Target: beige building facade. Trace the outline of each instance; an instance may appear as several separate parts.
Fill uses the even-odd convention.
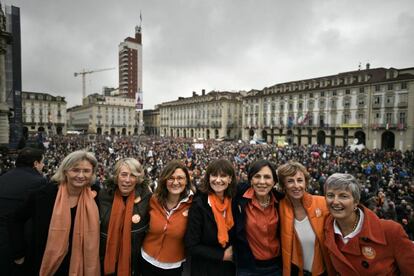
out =
[[[206,94],[204,89],[200,96],[194,91],[192,97],[186,98],[180,97],[175,101],[166,102],[159,105],[160,123],[160,135],[164,137],[182,137],[189,138],[212,139],[224,138],[237,139],[241,138],[241,130],[240,126],[242,121],[241,114],[242,93],[212,91]]]
[[[348,146],[354,143],[363,144],[368,148],[374,148],[407,150],[413,149],[414,137],[414,68],[397,69],[393,68],[378,68],[370,69],[368,63],[366,69],[341,73],[336,75],[277,84],[260,90],[252,90],[243,98],[242,131],[242,139],[247,140],[256,137],[270,143],[307,144],[324,144],[340,146]]]
[[[67,110],[68,116],[68,129],[79,131],[86,133],[102,135],[136,135],[138,132],[137,113],[135,109],[135,102],[134,98],[105,96],[97,94],[87,96],[83,100],[83,105],[72,107]]]
[[[67,104],[64,97],[58,96],[53,96],[47,93],[43,93],[23,91],[22,94],[22,113],[23,133],[25,137],[27,134],[44,133],[48,135],[61,135],[66,133],[66,108]]]

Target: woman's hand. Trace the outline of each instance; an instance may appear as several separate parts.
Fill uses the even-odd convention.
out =
[[[227,248],[226,248],[224,252],[223,261],[232,261],[233,257],[233,253],[232,246],[231,246]]]

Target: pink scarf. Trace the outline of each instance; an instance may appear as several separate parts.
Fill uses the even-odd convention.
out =
[[[85,187],[79,196],[73,230],[72,243],[72,248],[70,262],[69,275],[75,275],[79,276],[88,275],[100,276],[99,247],[99,241],[100,233],[98,208],[94,200],[96,192],[92,191],[90,187]],[[39,275],[44,276],[52,275],[57,271],[68,251],[69,241],[69,236],[71,225],[71,218],[69,196],[66,183],[59,184],[59,186],[50,223],[46,248],[43,257]]]

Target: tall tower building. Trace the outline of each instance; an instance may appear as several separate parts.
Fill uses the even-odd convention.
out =
[[[124,41],[119,44],[119,88],[120,94],[124,95],[129,98],[136,98],[136,110],[142,110],[142,91],[142,39],[141,26],[136,26],[135,31],[135,37],[127,37]]]
[[[6,64],[5,59],[7,48],[7,44],[9,44],[11,40],[11,35],[7,32],[6,27],[6,17],[0,2],[0,146],[8,145],[9,141],[9,123],[8,119],[9,111],[9,107],[7,103],[6,75]]]
[[[11,34],[12,38],[10,43],[7,48],[6,59],[6,100],[9,106],[12,110],[12,114],[9,118],[10,130],[10,135],[9,146],[16,149],[23,135],[26,140],[29,133],[23,133],[22,112],[22,82],[21,47],[21,37],[20,14],[20,8],[13,6],[6,6],[5,13],[6,11],[6,31]]]

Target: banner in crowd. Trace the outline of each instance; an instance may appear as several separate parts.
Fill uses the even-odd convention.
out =
[[[136,111],[140,111],[143,110],[143,93],[140,89],[136,92],[135,105]]]

